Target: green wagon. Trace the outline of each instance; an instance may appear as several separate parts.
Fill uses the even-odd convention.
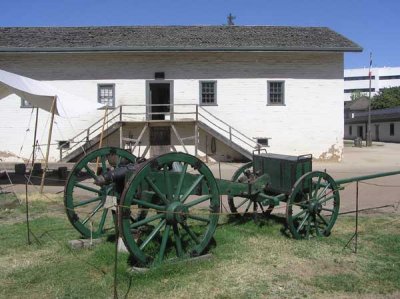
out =
[[[206,164],[196,157],[183,153],[169,153],[146,160],[139,160],[127,151],[116,148],[103,148],[91,152],[77,163],[71,172],[65,187],[65,205],[68,218],[73,226],[85,237],[99,237],[108,233],[114,233],[114,225],[118,222],[120,234],[128,250],[138,264],[145,265],[175,257],[182,258],[197,256],[203,253],[210,244],[218,223],[221,195],[227,195],[230,211],[237,217],[244,217],[250,213],[268,216],[274,207],[285,203],[287,228],[295,239],[329,236],[338,216],[340,204],[340,185],[353,181],[369,179],[381,176],[399,174],[400,171],[353,178],[335,181],[329,174],[319,171],[312,171],[312,155],[291,156],[263,153],[254,153],[252,161],[237,170],[233,175],[231,180],[216,179]]]

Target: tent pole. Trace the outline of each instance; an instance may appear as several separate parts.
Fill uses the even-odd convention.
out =
[[[106,106],[103,118],[102,130],[101,131],[99,143],[99,149],[102,148],[102,144],[104,135],[104,130],[106,122],[106,120],[108,112],[108,106]],[[98,157],[96,160],[96,166],[95,170],[97,174],[98,169],[99,161],[100,158]]]
[[[36,117],[35,121],[34,136],[33,146],[32,157],[32,169],[33,169],[35,161],[36,142],[37,133],[38,119],[39,108],[37,106],[36,108]]]
[[[44,185],[45,177],[48,166],[49,153],[50,149],[50,145],[52,133],[54,118],[56,105],[56,101],[57,97],[55,96],[52,103],[51,110],[51,118],[49,131],[47,147],[46,155],[45,160],[45,165],[42,176],[40,190],[40,194],[42,194]]]
[[[104,114],[103,122],[102,127],[100,138],[99,144],[99,148],[103,147],[102,146],[103,139],[104,135],[104,130],[106,122],[106,120],[108,112],[108,106],[106,106]]]

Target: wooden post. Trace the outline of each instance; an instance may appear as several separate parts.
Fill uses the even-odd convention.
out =
[[[104,136],[104,130],[106,122],[107,115],[108,111],[108,106],[106,106],[104,114],[102,128],[100,136],[99,144],[99,148],[103,147],[102,146],[102,144]]]
[[[103,118],[102,130],[101,131],[99,143],[99,149],[102,148],[102,144],[104,135],[104,130],[106,122],[107,115],[108,111],[108,106],[106,106]],[[97,172],[100,159],[100,157],[99,156],[96,160],[96,166],[95,170],[97,174]]]
[[[124,148],[123,141],[123,126],[121,122],[119,130],[119,133],[120,137],[119,135],[120,143],[119,141],[120,145],[121,150],[122,149]]]
[[[47,169],[48,169],[48,163],[50,148],[51,139],[55,113],[57,96],[55,96],[52,103],[51,110],[51,118],[49,131],[47,147],[45,161],[45,165],[42,176],[40,190],[40,194],[44,193],[43,192],[45,178]]]
[[[89,143],[90,137],[90,131],[89,127],[86,131],[86,142]]]
[[[198,125],[196,121],[195,126],[195,137],[194,135],[195,139],[195,155],[197,158],[198,152]]]

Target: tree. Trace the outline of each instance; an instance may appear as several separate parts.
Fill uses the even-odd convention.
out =
[[[355,91],[353,91],[350,96],[352,102],[353,101],[354,101],[364,96],[366,96],[366,94],[361,92],[362,91],[357,90]]]
[[[379,109],[390,108],[398,106],[400,106],[400,87],[392,87],[388,88],[385,88],[379,91],[379,93],[372,98],[371,107],[373,109]]]

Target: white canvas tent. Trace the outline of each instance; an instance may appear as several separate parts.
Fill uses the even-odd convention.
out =
[[[59,116],[68,118],[75,117],[91,112],[102,107],[102,105],[97,103],[87,101],[87,100],[55,87],[50,84],[5,71],[0,69],[0,100],[12,94],[16,94],[23,99],[28,101],[34,106],[45,110],[51,112],[53,101],[56,97],[56,104],[54,113]]]
[[[51,113],[51,118],[45,164],[41,186],[41,192],[43,191],[43,187],[45,175],[48,165],[49,151],[52,132],[52,128],[54,120],[54,115],[58,115],[65,118],[77,117],[77,116],[92,112],[102,107],[103,105],[91,102],[55,87],[50,84],[12,73],[0,69],[0,100],[12,94],[16,94],[23,99],[31,103],[34,107],[38,107]]]

